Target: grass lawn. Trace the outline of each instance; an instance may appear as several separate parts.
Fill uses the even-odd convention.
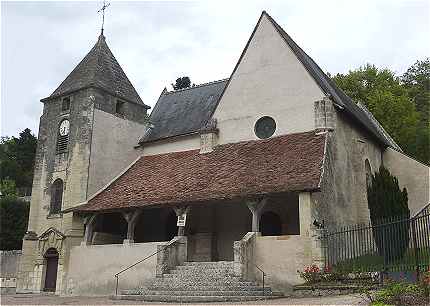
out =
[[[380,271],[384,270],[393,271],[414,271],[416,268],[416,255],[414,249],[407,249],[402,258],[393,259],[389,260],[384,266],[384,257],[376,253],[368,254],[336,263],[332,268],[344,271]],[[420,248],[417,254],[418,263],[423,270],[430,265],[430,248]]]

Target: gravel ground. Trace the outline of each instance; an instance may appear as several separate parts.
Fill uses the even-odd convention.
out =
[[[15,294],[13,295],[6,295],[0,296],[0,305],[140,305],[161,304],[163,303],[151,302],[127,301],[117,301],[111,300],[107,297],[61,297],[53,295],[41,294]],[[283,298],[264,301],[257,301],[238,303],[233,304],[258,305],[367,305],[359,295],[342,295],[340,296],[304,298]],[[218,303],[216,304],[229,305],[229,303]],[[208,303],[204,305],[213,305],[213,303]]]

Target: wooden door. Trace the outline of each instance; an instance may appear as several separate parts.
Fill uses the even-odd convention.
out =
[[[45,283],[44,290],[47,291],[55,292],[56,288],[57,271],[58,267],[58,253],[53,251],[49,252],[49,249],[46,255],[45,254],[46,262],[46,266]]]

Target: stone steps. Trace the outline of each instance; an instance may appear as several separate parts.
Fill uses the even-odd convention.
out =
[[[252,282],[241,281],[228,279],[209,280],[203,279],[205,280],[200,280],[178,279],[158,279],[152,282],[152,286],[160,286],[165,285],[169,287],[187,287],[200,285],[201,286],[251,286],[256,284]]]
[[[178,291],[186,291],[190,290],[201,291],[262,291],[262,287],[255,285],[239,285],[241,284],[226,286],[228,285],[213,285],[209,284],[205,285],[200,285],[191,284],[187,286],[167,286],[169,285],[151,286],[147,288],[147,290]],[[270,288],[265,288],[266,291],[271,291]]]
[[[268,286],[264,289],[254,282],[241,280],[241,278],[234,275],[233,262],[186,262],[182,265],[176,267],[169,272],[157,278],[147,287],[133,290],[128,290],[122,291],[121,295],[116,297],[116,299],[162,302],[174,302],[178,303],[185,302],[195,303],[204,302],[235,302],[255,300],[260,300],[272,298],[281,297],[283,293],[273,292]]]
[[[119,295],[117,296],[113,296],[110,298],[117,300],[129,300],[151,302],[163,302],[186,303],[192,303],[215,302],[235,302],[248,301],[265,300],[270,299],[279,298],[279,296],[220,296],[187,296],[183,295],[179,296],[171,295]]]
[[[248,296],[246,295],[252,296],[275,295],[279,296],[280,294],[276,292],[272,292],[270,289],[263,291],[260,287],[260,290],[246,290],[248,289],[240,290],[229,290],[221,291],[217,290],[213,291],[214,290],[162,290],[156,289],[158,290],[149,290],[147,294],[150,295],[163,295],[186,296]]]

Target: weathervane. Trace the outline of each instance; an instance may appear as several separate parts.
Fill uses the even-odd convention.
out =
[[[109,3],[107,3],[107,5],[105,0],[103,1],[103,5],[101,9],[97,11],[99,12],[98,13],[102,12],[102,20],[101,35],[103,35],[104,27],[105,12],[106,8],[111,4]]]

